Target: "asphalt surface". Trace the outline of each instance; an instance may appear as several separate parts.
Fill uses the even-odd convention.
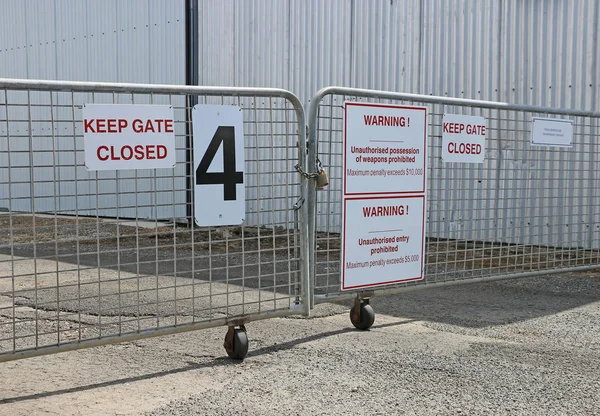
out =
[[[0,397],[0,414],[20,415],[43,414],[245,415],[316,414],[322,415],[367,414],[452,414],[585,415],[600,414],[600,273],[591,272],[516,279],[493,283],[473,284],[375,298],[372,303],[377,315],[373,329],[364,332],[354,331],[349,322],[347,305],[319,304],[314,317],[273,319],[249,324],[250,353],[242,363],[227,359],[221,345],[225,328],[213,329],[0,364],[0,376],[5,382]]]

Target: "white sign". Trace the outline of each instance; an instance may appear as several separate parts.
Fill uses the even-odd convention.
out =
[[[195,222],[201,226],[240,225],[245,219],[244,150],[243,119],[241,107],[218,105],[196,105],[192,110],[193,132],[194,176],[195,184],[194,212]]]
[[[486,121],[483,117],[451,114],[444,114],[443,120],[442,141],[442,158],[444,162],[483,163],[485,158],[486,126]]]
[[[532,118],[532,145],[542,146],[563,147],[572,147],[573,143],[573,120],[543,118]]]
[[[176,164],[174,122],[172,106],[154,105],[83,104],[84,147],[85,165],[89,171],[108,170],[171,168]]]
[[[343,159],[344,163],[344,195],[360,195],[396,194],[422,192],[425,190],[426,138],[426,107],[409,107],[351,102],[346,102],[345,106]]]
[[[425,195],[404,196],[369,198],[348,198],[344,199],[342,242],[342,290],[346,290],[390,284],[413,280],[423,279],[425,220]]]

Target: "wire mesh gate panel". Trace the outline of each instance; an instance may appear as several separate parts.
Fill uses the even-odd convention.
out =
[[[309,212],[310,244],[316,248],[311,261],[316,302],[354,297],[356,293],[340,292],[340,241],[342,202],[343,109],[345,101],[351,101],[427,107],[428,200],[427,204],[425,269],[423,280],[387,286],[376,291],[383,293],[399,292],[427,287],[579,269],[600,267],[600,204],[598,192],[600,163],[598,141],[600,113],[514,105],[501,103],[332,87],[320,91],[312,100],[309,112],[309,161],[319,158],[329,175],[329,187],[320,191],[312,190],[307,199],[314,202],[315,212]],[[442,161],[442,122],[444,114],[482,116],[487,122],[486,154],[483,164],[449,163]],[[531,145],[531,123],[533,117],[548,117],[572,120],[574,133],[572,148],[538,147]]]
[[[306,128],[302,106],[295,96],[285,90],[84,83],[20,80],[0,80],[0,361],[244,321],[308,312],[308,260],[306,240],[306,206],[302,204],[307,181],[294,170],[295,163],[304,164]],[[194,100],[202,103],[240,106],[244,115],[246,215],[244,226],[197,227],[193,225],[191,139],[191,105]],[[82,105],[91,103],[166,104],[174,108],[177,162],[173,169],[89,171],[84,167]]]

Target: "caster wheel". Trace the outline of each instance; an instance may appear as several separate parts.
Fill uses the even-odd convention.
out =
[[[375,318],[375,314],[373,309],[370,304],[364,303],[360,303],[360,313],[356,313],[356,306],[353,306],[350,312],[350,319],[352,323],[357,329],[362,330],[366,330],[370,328],[374,324]]]
[[[228,335],[226,335],[224,345],[227,353],[230,358],[237,360],[243,360],[246,356],[248,351],[249,345],[248,339],[245,329],[237,328],[233,330],[232,338],[228,349]]]

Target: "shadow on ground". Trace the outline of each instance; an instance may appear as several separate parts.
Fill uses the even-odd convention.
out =
[[[476,328],[512,323],[558,313],[600,300],[600,270],[589,272],[552,274],[533,277],[522,277],[495,282],[466,284],[443,288],[427,288],[398,295],[376,297],[371,301],[376,313],[411,319],[416,319]],[[278,293],[291,296],[290,277],[290,264],[287,253],[278,253],[274,250],[262,253],[245,254],[241,253],[217,254],[209,261],[206,253],[202,253],[193,266],[191,259],[183,252],[179,252],[184,258],[177,258],[168,252],[157,253],[153,250],[148,252],[142,252],[138,258],[121,253],[119,259],[115,252],[78,256],[61,252],[61,262],[83,266],[103,268],[150,275],[173,276],[175,268],[179,277],[192,277],[192,270],[213,267],[210,278],[215,282],[229,282],[235,285],[237,276],[244,275],[244,287],[254,289],[275,287]],[[33,252],[20,249],[15,255],[33,258]],[[43,252],[38,249],[36,254],[51,257],[54,252],[51,248]],[[195,273],[196,277],[202,279],[204,273]],[[343,302],[349,308],[352,302]],[[261,278],[253,277],[260,273]]]
[[[374,297],[371,302],[376,314],[384,314],[398,317],[442,323],[474,328],[508,324],[537,318],[558,313],[600,301],[600,271],[578,273],[565,273],[531,277],[523,277],[487,283],[474,283],[442,288],[425,289],[396,295]],[[344,302],[349,308],[352,302]]]
[[[20,402],[73,393],[126,384],[143,380],[147,380],[174,374],[206,368],[210,368],[222,366],[235,366],[244,362],[242,361],[233,360],[227,357],[208,357],[212,360],[200,363],[189,361],[183,366],[169,370],[154,372],[131,377],[127,377],[123,378],[85,385],[15,397],[7,398],[0,400],[0,405],[17,402]],[[334,336],[353,331],[353,329],[347,328],[325,332],[301,338],[294,339],[283,343],[267,346],[249,351],[248,357],[255,357],[283,350],[289,350],[302,344]],[[405,321],[376,325],[372,328],[382,328],[396,326],[406,324],[413,321],[407,320]]]

